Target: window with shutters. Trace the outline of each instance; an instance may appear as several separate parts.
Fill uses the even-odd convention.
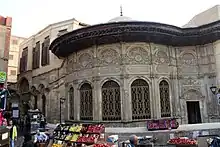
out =
[[[35,48],[33,48],[32,64],[32,69],[36,69],[39,68],[40,63],[39,59],[40,61],[40,44],[39,40],[36,44]]]
[[[111,80],[104,83],[102,87],[102,120],[106,121],[110,121],[121,120],[121,104],[120,91],[120,87],[116,82]]]
[[[167,81],[163,80],[164,81],[161,81],[159,85],[160,93],[160,97],[161,113],[161,117],[171,117],[171,110],[170,105],[169,90],[169,83],[168,85]]]
[[[49,52],[50,39],[48,35],[48,38],[47,36],[42,44],[42,52],[41,61],[41,65],[44,66],[49,65],[49,58],[50,60],[49,55],[50,55]]]
[[[27,66],[28,52],[28,47],[27,47],[23,49],[22,53],[22,57],[20,59],[20,73],[27,71]]]
[[[80,119],[83,120],[93,120],[93,103],[92,88],[90,84],[86,83],[85,83],[81,86],[80,91]]]
[[[69,114],[70,118],[70,119],[74,120],[74,89],[71,87],[69,90],[69,107],[70,105],[69,110],[70,116]]]
[[[132,82],[134,83],[131,84],[131,88],[132,104],[132,118],[133,120],[144,119],[150,119],[151,117],[150,99],[150,97],[149,86],[147,82],[141,79],[138,79]]]

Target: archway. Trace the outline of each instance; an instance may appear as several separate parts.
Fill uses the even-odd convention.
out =
[[[131,84],[131,88],[132,106],[132,118],[133,120],[138,119],[147,119],[151,118],[150,98],[149,86],[147,82],[142,79],[138,79],[132,82],[134,83]]]
[[[121,105],[120,90],[120,86],[115,81],[111,80],[106,82],[105,82],[102,87],[102,120],[107,121],[121,120]]]
[[[83,120],[93,120],[93,103],[92,88],[90,84],[88,83],[84,83],[80,88],[80,119]]]
[[[159,85],[160,95],[160,101],[161,113],[161,117],[171,117],[171,112],[170,101],[169,86],[168,82],[164,80],[162,80]]]
[[[27,79],[26,78],[22,78],[19,85],[19,89],[20,93],[25,93],[29,92],[29,83]]]

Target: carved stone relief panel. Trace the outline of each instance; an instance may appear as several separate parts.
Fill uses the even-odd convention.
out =
[[[192,89],[199,91],[201,91],[201,82],[198,78],[197,80],[197,77],[187,76],[189,77],[185,77],[183,78],[185,79],[181,80],[182,86],[182,92],[184,93],[191,90]]]
[[[187,91],[183,94],[183,98],[186,100],[203,100],[204,98],[200,92],[194,89],[191,89]]]
[[[180,66],[179,70],[180,68],[179,72],[184,74],[185,72],[185,74],[194,73],[198,72],[197,59],[195,55],[196,54],[194,54],[191,52],[183,52],[179,59],[179,68]]]
[[[150,49],[148,45],[133,45],[129,47],[126,50],[125,58],[124,60],[125,64],[149,64],[151,59],[150,54]]]
[[[192,86],[201,85],[201,82],[197,79],[195,78],[197,77],[192,77],[188,76],[190,77],[185,77],[183,81],[182,82],[183,85],[188,85]]]
[[[186,47],[177,47],[176,49],[176,53],[178,57],[181,57],[183,53],[187,53],[185,52],[189,53],[193,53],[195,56],[197,51],[196,50],[196,46],[188,46]]]
[[[78,52],[77,53],[77,69],[85,69],[92,68],[93,66],[94,61],[94,57],[93,50],[91,49],[87,49],[89,50],[85,50]]]
[[[149,74],[150,72],[150,65],[127,65],[126,68],[126,72],[130,74]]]
[[[120,61],[121,56],[119,50],[120,49],[115,49],[115,46],[112,46],[108,47],[98,48],[98,62],[99,66],[117,65],[120,64],[120,63],[121,59]]]
[[[169,73],[170,69],[169,64],[169,58],[166,52],[162,51],[158,51],[155,58],[157,59],[153,60],[156,62],[153,62],[157,65],[155,66],[156,68],[157,73]]]
[[[83,70],[77,71],[77,76],[78,74],[77,78],[79,78],[92,77],[93,75],[93,69],[87,69]]]
[[[120,74],[122,70],[120,66],[118,65],[116,66],[110,66],[100,67],[99,70],[99,75],[113,75]]]
[[[66,69],[68,74],[69,73],[70,73],[74,71],[75,69],[76,71],[76,53],[74,53],[68,57],[66,63],[67,61],[66,65],[67,63],[66,68],[68,69]]]

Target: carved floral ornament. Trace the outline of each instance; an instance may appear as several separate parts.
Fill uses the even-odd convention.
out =
[[[114,63],[118,63],[118,59],[120,56],[120,54],[114,49],[108,48],[105,48],[101,49],[99,56],[100,61],[101,63],[99,64],[105,64]]]
[[[169,62],[169,58],[166,52],[164,51],[159,51],[156,53],[155,62],[158,64],[168,64]]]
[[[133,47],[129,49],[128,49],[127,53],[127,57],[130,58],[128,59],[136,63],[141,63],[139,62],[148,63],[150,60],[150,55],[148,47],[147,49],[142,47]]]
[[[181,57],[181,64],[187,66],[189,66],[196,65],[197,61],[197,60],[194,54],[192,53],[184,53]]]
[[[203,96],[201,92],[195,89],[190,89],[188,90],[184,92],[183,92],[182,96],[180,96],[181,99],[190,100],[201,100],[205,98],[205,96]]]
[[[187,77],[185,80],[184,79],[182,84],[185,85],[201,85],[200,81],[199,80],[192,77]]]
[[[92,66],[93,61],[93,57],[88,53],[82,53],[82,54],[78,56],[78,65],[79,63],[80,67],[85,68],[91,68]]]

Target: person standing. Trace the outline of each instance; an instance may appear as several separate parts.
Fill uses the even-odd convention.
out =
[[[17,129],[15,119],[12,123],[12,121],[10,121],[11,128],[10,129],[10,147],[14,147],[15,146],[15,142],[17,139]]]
[[[32,142],[32,138],[31,134],[28,133],[24,135],[24,139],[23,146],[21,147],[35,147],[34,144],[33,140]]]

